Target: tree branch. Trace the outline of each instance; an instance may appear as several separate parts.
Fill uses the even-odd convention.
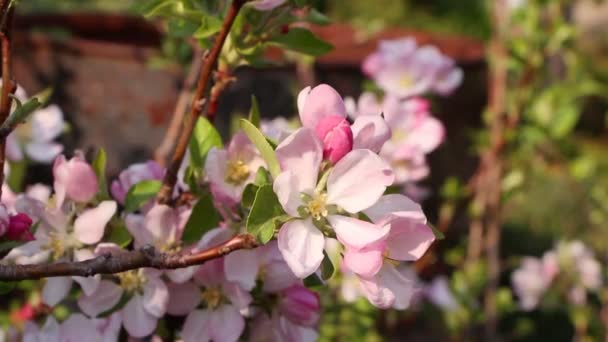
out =
[[[2,25],[0,28],[0,33],[2,60],[2,87],[0,95],[0,123],[5,122],[10,113],[12,98],[8,95],[15,90],[12,77],[12,65],[11,61],[12,57],[11,44],[12,46],[11,32],[13,12],[13,6],[11,6],[11,0],[0,0],[0,15],[2,18]],[[0,185],[4,184],[4,172],[6,141],[6,136],[0,137]],[[0,187],[0,197],[1,195],[1,185]]]
[[[206,250],[194,253],[186,253],[170,254],[159,252],[151,245],[147,245],[138,250],[125,252],[117,255],[105,254],[92,259],[78,262],[59,262],[46,264],[26,265],[0,265],[0,281],[13,281],[51,277],[68,276],[82,276],[86,277],[98,274],[115,274],[131,270],[148,267],[159,269],[174,269],[203,264],[208,261],[218,258],[240,249],[251,249],[258,246],[255,238],[248,234],[240,234],[224,243]]]
[[[204,57],[202,69],[199,78],[196,90],[193,98],[189,115],[186,117],[182,131],[178,141],[172,158],[166,172],[163,184],[156,198],[158,203],[167,204],[171,201],[171,196],[177,180],[177,175],[185,154],[197,119],[202,114],[206,107],[203,99],[208,97],[208,89],[212,74],[225,41],[240,10],[247,0],[233,0],[224,19],[223,24],[208,55]]]

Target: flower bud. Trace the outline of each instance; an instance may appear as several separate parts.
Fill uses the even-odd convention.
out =
[[[300,285],[295,285],[282,292],[283,296],[280,303],[280,309],[287,319],[296,324],[310,327],[315,326],[318,322],[320,314],[320,299],[318,294]]]
[[[68,161],[62,154],[55,161],[53,167],[54,187],[57,197],[58,206],[62,205],[63,201],[66,197],[76,202],[86,203],[93,199],[98,190],[98,183],[97,178],[93,169],[84,159],[81,155],[77,155]]]
[[[322,118],[315,127],[315,131],[317,135],[323,142],[323,156],[333,164],[337,162],[349,152],[352,150],[353,144],[353,134],[349,123],[344,116],[333,115]]]
[[[31,218],[27,215],[23,213],[18,213],[18,214],[11,216],[9,220],[9,225],[8,230],[4,236],[10,240],[19,241],[31,241],[35,239],[30,230],[29,230],[33,222]]]

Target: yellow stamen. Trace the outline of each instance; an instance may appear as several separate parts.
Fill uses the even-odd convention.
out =
[[[228,162],[226,173],[225,181],[230,184],[235,185],[239,185],[243,183],[248,178],[250,173],[249,168],[243,161],[239,160],[232,160]]]
[[[119,278],[120,284],[123,289],[128,292],[134,292],[142,289],[146,282],[146,278],[144,276],[141,272],[135,270],[127,271],[126,272],[118,273],[117,276]]]
[[[328,211],[326,207],[326,203],[327,195],[324,193],[320,194],[315,194],[313,198],[306,204],[305,210],[312,216],[314,220],[320,220],[328,215]]]
[[[203,301],[207,303],[207,307],[210,309],[214,309],[218,307],[221,301],[222,297],[220,290],[217,288],[208,288],[203,291],[202,296]]]

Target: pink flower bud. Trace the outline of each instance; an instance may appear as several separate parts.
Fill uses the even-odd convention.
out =
[[[4,236],[8,231],[9,230],[10,222],[8,211],[5,205],[1,204],[0,205],[0,237]]]
[[[86,203],[93,199],[98,190],[98,182],[94,171],[90,165],[86,162],[82,156],[78,154],[68,161],[62,154],[56,158],[53,168],[54,186],[57,198],[57,205],[62,205],[63,201],[66,197],[76,202]]]
[[[349,152],[352,150],[353,144],[353,134],[349,123],[344,116],[333,115],[322,118],[318,123],[315,128],[316,135],[323,141],[323,156],[333,164],[337,162]]]
[[[295,285],[282,292],[283,296],[280,303],[280,310],[291,322],[299,325],[312,327],[316,325],[318,322],[320,314],[320,299],[318,293],[312,291],[301,285]]]
[[[4,236],[10,240],[19,241],[31,241],[35,239],[31,232],[29,230],[33,222],[30,217],[23,213],[18,213],[18,214],[11,216],[9,220],[9,225],[8,230]]]

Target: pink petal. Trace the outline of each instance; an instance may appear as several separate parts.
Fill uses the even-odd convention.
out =
[[[182,268],[180,269],[166,270],[165,273],[169,279],[173,282],[178,283],[183,283],[191,279],[195,271],[195,267],[191,266],[191,267]]]
[[[74,226],[74,232],[77,239],[84,244],[94,244],[100,241],[104,233],[105,227],[115,213],[117,208],[116,202],[112,201],[103,201],[95,208],[85,210],[75,221]]]
[[[323,259],[324,237],[322,233],[313,225],[310,219],[304,220],[293,220],[286,223],[281,227],[278,237],[278,247],[290,268],[297,277],[304,278],[315,272],[319,267]]]
[[[42,302],[48,305],[48,306],[53,307],[63,300],[69,292],[72,286],[72,277],[51,277],[53,278],[48,278],[42,292]]]
[[[230,282],[224,282],[222,285],[222,289],[223,293],[233,306],[242,313],[247,311],[250,305],[253,300],[253,298],[249,292],[241,287],[239,284]]]
[[[61,328],[62,341],[71,342],[81,341],[84,335],[85,336],[92,341],[99,341],[101,338],[101,336],[97,330],[95,325],[93,321],[78,313],[73,313],[67,320],[62,323]]]
[[[358,149],[349,153],[337,163],[328,178],[327,185],[327,203],[337,205],[351,213],[356,213],[373,205],[385,191],[387,186],[391,185],[394,180],[394,175],[389,165],[376,154],[369,150]]]
[[[370,249],[354,250],[348,249],[345,251],[343,260],[344,266],[353,272],[359,274],[360,276],[369,278],[375,275],[381,269],[383,262],[383,248],[377,248],[375,249]]]
[[[201,302],[201,291],[199,287],[192,282],[187,282],[180,284],[170,282],[167,287],[169,291],[169,301],[167,307],[167,313],[181,316],[185,315],[193,311]]]
[[[340,242],[348,247],[358,250],[384,239],[390,233],[390,226],[380,226],[350,217],[338,215],[331,215],[327,217],[335,232],[337,237]]]
[[[31,142],[25,145],[25,150],[28,156],[33,160],[42,163],[49,163],[53,161],[63,150],[63,145],[58,143],[48,142]]]
[[[284,171],[277,176],[273,184],[273,189],[279,202],[283,208],[291,217],[299,217],[298,208],[302,205],[301,192],[308,193],[312,192],[309,188],[304,191],[299,191],[300,186],[298,177],[293,171]]]
[[[290,135],[276,148],[276,155],[281,167],[282,171],[292,171],[297,179],[297,188],[293,191],[304,192],[308,192],[314,190],[317,181],[317,177],[323,157],[323,150],[322,145],[313,130],[305,128],[301,128]]]
[[[387,240],[388,257],[392,259],[404,261],[414,261],[419,259],[428,249],[435,239],[432,229],[425,225],[406,218],[400,218],[390,222],[391,231]]]
[[[144,219],[144,215],[136,214],[127,214],[125,218],[125,224],[127,229],[134,239],[135,248],[140,248],[146,244],[151,244],[154,242],[152,237],[149,231],[145,229]]]
[[[85,277],[75,276],[71,278],[78,283],[82,289],[85,295],[90,295],[95,292],[100,282],[101,277],[99,274],[91,277]],[[74,257],[75,261],[82,261],[91,259],[95,257],[95,254],[91,250],[87,249],[80,249],[74,251]]]
[[[194,251],[198,251],[207,249],[213,247],[217,246],[229,240],[235,233],[230,229],[225,228],[215,228],[210,230],[202,237]]]
[[[228,281],[237,283],[245,289],[249,291],[255,287],[257,275],[258,274],[259,262],[257,256],[257,252],[254,250],[238,250],[225,256],[224,261],[224,266],[226,277]]]
[[[156,327],[158,318],[151,314],[146,310],[144,308],[142,295],[135,294],[122,310],[122,318],[124,326],[130,336],[141,338],[145,337],[153,333]]]
[[[299,113],[303,113],[305,104],[309,94],[310,93],[312,88],[309,86],[307,86],[299,92],[297,99],[297,103],[298,111]]]
[[[213,187],[215,192],[227,197],[231,200],[237,202],[240,200],[242,194],[243,186],[235,186],[227,183],[225,180],[229,158],[228,152],[224,149],[219,149],[214,147],[209,152],[205,164],[205,171],[210,183]]]
[[[390,128],[384,119],[379,115],[362,115],[357,118],[351,127],[354,136],[353,149],[369,149],[375,152],[379,152],[386,141],[390,139],[391,135],[391,132]]]
[[[211,329],[210,310],[195,310],[190,313],[187,317],[185,321],[182,329],[181,336],[185,342],[211,341]]]
[[[16,133],[10,133],[6,140],[6,154],[8,159],[12,161],[21,161],[23,158],[23,153],[16,137]]]
[[[177,233],[179,218],[176,211],[172,208],[166,205],[160,204],[155,204],[145,216],[144,221],[144,226],[145,230],[149,235],[147,243],[155,244],[159,243],[163,244],[168,243],[175,242]]]
[[[304,127],[315,128],[316,124],[323,118],[330,115],[338,115],[346,117],[346,109],[342,98],[335,89],[330,86],[325,84],[321,84],[312,89],[305,99],[302,112],[300,110],[300,118]]]
[[[389,194],[381,197],[375,204],[364,211],[364,212],[374,223],[386,222],[391,219],[397,217],[404,218],[408,218],[417,222],[424,224],[427,222],[426,217],[420,205],[416,203],[406,196],[399,194]]]
[[[220,342],[236,342],[239,338],[244,330],[245,324],[245,320],[234,306],[230,305],[223,305],[209,313],[209,318],[210,322],[209,326],[211,330],[210,335],[211,340]]]
[[[162,317],[165,313],[166,309],[169,299],[169,293],[167,287],[161,279],[156,277],[147,277],[147,280],[144,289],[143,297],[142,302],[144,307],[147,312],[158,318]]]
[[[123,292],[122,288],[113,282],[106,280],[102,280],[94,293],[90,295],[83,294],[78,299],[78,306],[84,313],[91,317],[96,317],[100,314],[109,310],[115,306],[121,299]]]
[[[407,140],[409,143],[415,145],[422,153],[430,153],[438,147],[444,139],[445,133],[445,129],[442,123],[435,118],[428,116],[409,133]]]
[[[373,305],[384,310],[391,307],[402,310],[407,308],[414,290],[414,280],[403,273],[398,271],[394,266],[385,263],[376,276],[372,278],[360,278],[361,289],[364,294]]]

